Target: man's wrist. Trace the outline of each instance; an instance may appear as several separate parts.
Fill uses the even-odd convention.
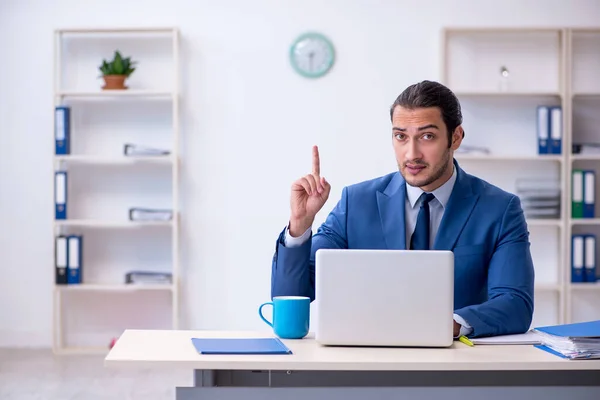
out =
[[[464,318],[459,315],[455,313],[453,314],[454,324],[454,337],[470,335],[473,331],[473,329],[471,326]],[[458,332],[457,329],[457,324],[458,326]]]
[[[310,228],[312,227],[313,222],[314,218],[306,218],[298,220],[294,219],[290,219],[288,227],[288,230],[291,236],[296,238],[299,237]]]

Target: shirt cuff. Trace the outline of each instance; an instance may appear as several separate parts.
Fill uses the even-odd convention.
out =
[[[299,247],[310,238],[311,234],[311,229],[313,228],[309,228],[299,237],[294,237],[290,235],[289,230],[289,225],[286,229],[285,233],[284,242],[285,247],[291,248],[295,247]]]
[[[461,325],[461,326],[458,337],[462,336],[466,336],[472,332],[473,330],[471,326],[459,315],[454,313],[453,316],[455,322]]]

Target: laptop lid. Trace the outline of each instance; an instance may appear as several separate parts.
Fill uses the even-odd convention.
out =
[[[452,345],[453,339],[454,273],[454,256],[451,251],[361,250],[319,249],[316,253],[316,283],[315,287],[316,325],[316,341],[325,345],[406,346],[443,347]]]

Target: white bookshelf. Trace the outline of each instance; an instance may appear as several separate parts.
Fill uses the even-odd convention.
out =
[[[111,340],[118,337],[124,329],[177,329],[179,325],[179,276],[180,272],[179,237],[179,163],[180,145],[179,30],[171,27],[122,27],[118,28],[71,28],[55,30],[54,106],[67,105],[71,107],[71,152],[67,155],[56,155],[52,139],[53,171],[64,170],[68,173],[67,220],[54,220],[52,242],[60,234],[78,234],[83,235],[82,284],[56,284],[54,280],[54,257],[52,262],[54,293],[53,346],[56,353],[67,354],[108,352]],[[116,50],[138,62],[136,69],[126,82],[127,90],[103,90],[98,67],[103,59],[111,59]],[[172,273],[172,284],[127,284],[124,277],[127,272],[140,270]],[[129,221],[128,210],[133,207],[173,210],[173,219],[168,221]],[[122,149],[126,143],[170,150],[168,156],[125,156]]]
[[[567,128],[566,132],[569,142],[569,151],[574,144],[585,142],[600,143],[600,54],[600,27],[588,28],[568,29],[566,33],[568,46],[567,51],[566,75],[567,89]],[[565,306],[567,322],[575,322],[596,319],[600,319],[600,282],[592,283],[571,283],[571,260],[569,256],[565,261],[565,279],[567,290]],[[594,219],[572,219],[570,206],[571,196],[571,174],[573,169],[582,168],[592,169],[600,173],[600,154],[574,154],[568,151],[566,167],[568,209],[567,214],[569,218],[568,233],[566,245],[569,249],[567,254],[571,255],[571,234],[579,234],[592,233],[597,235],[595,256],[597,261],[600,254],[600,246],[598,242],[600,235],[600,208],[596,206]],[[600,179],[597,175],[595,187],[596,205],[600,189]]]
[[[517,179],[551,179],[559,182],[561,190],[561,202],[560,219],[527,219],[536,276],[533,326],[562,323],[568,320],[567,304],[571,287],[566,279],[567,258],[570,250],[568,244],[570,203],[565,195],[569,168],[568,155],[571,142],[563,140],[563,154],[538,154],[536,107],[540,105],[559,105],[568,110],[568,80],[567,71],[568,37],[566,29],[498,28],[447,28],[442,34],[441,81],[455,93],[461,103],[465,133],[463,145],[489,148],[490,154],[456,154],[455,158],[466,171],[515,194]],[[503,79],[501,73],[502,66],[508,70],[508,79]],[[563,118],[563,132],[567,132],[567,118]]]
[[[571,219],[571,173],[574,168],[587,168],[600,171],[600,154],[573,154],[572,144],[580,142],[600,142],[600,28],[583,28],[558,27],[554,28],[447,28],[442,33],[441,80],[454,91],[461,103],[466,134],[463,144],[490,148],[491,154],[456,154],[456,160],[469,172],[514,193],[516,180],[525,177],[537,179],[559,179],[562,194],[560,218],[551,220],[528,220],[532,252],[536,273],[534,325],[577,322],[600,318],[600,283],[571,283],[571,234],[576,233],[595,233],[600,239],[600,208],[596,206],[596,219]],[[563,110],[562,155],[539,155],[537,151],[536,117],[535,107],[542,105],[560,105]],[[500,70],[503,66],[509,71],[508,80],[503,80]],[[596,200],[600,194],[600,177],[596,178]],[[596,261],[600,255],[600,243],[596,248]]]

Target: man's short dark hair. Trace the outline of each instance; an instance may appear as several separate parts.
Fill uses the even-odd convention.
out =
[[[398,106],[408,109],[437,107],[441,110],[442,117],[448,131],[448,147],[451,147],[452,135],[456,128],[462,124],[462,115],[460,103],[457,98],[451,90],[445,86],[437,82],[425,80],[424,81],[414,84],[405,89],[397,98],[390,109],[390,117],[392,120],[394,109]]]

